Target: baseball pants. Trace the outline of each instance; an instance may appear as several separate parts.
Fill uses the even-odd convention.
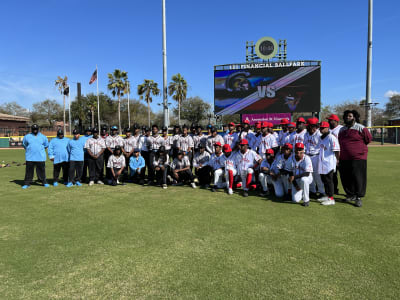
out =
[[[222,169],[218,169],[214,171],[214,187],[217,188],[223,188],[227,185],[223,182],[224,174],[224,170]]]
[[[53,169],[53,180],[54,182],[58,182],[60,173],[62,169],[63,175],[63,179],[64,183],[68,182],[68,170],[69,162],[60,162],[62,163],[54,164]]]
[[[288,194],[289,188],[291,185],[288,180],[288,175],[281,175],[276,181],[272,180],[272,184],[273,184],[276,197],[283,197],[283,196]]]
[[[47,183],[46,179],[45,168],[45,162],[39,161],[26,161],[26,167],[25,174],[24,185],[30,185],[32,182],[35,168],[36,168],[36,172],[39,182],[40,180],[43,184]]]
[[[205,166],[199,169],[198,170],[198,176],[199,184],[203,186],[204,185],[209,185],[211,181],[211,173],[213,170],[211,166]]]
[[[169,167],[170,166],[166,165],[162,167],[160,167],[160,170],[156,171],[156,177],[158,184],[167,184],[167,177],[169,169]]]
[[[313,155],[315,156],[310,156],[310,158],[312,162],[313,170],[312,174],[313,180],[311,184],[310,185],[310,190],[312,193],[316,193],[317,191],[322,194],[325,194],[324,184],[323,183],[320,175],[318,172],[318,166],[319,156],[317,155]]]
[[[267,174],[261,172],[258,177],[258,178],[260,182],[264,192],[268,191],[268,184],[271,184],[272,182],[272,181],[271,177]]]
[[[229,189],[231,189],[233,188],[234,178],[237,174],[237,170],[235,169],[228,169],[226,170],[225,171],[225,176],[226,184]]]
[[[240,174],[242,181],[242,186],[243,190],[248,191],[251,183],[254,172],[253,168],[249,168],[246,170],[242,170]]]
[[[313,178],[312,179],[311,173],[310,175],[306,177],[302,177],[298,179],[295,179],[300,189],[299,191],[297,190],[293,184],[292,185],[292,201],[298,203],[299,203],[302,199],[304,203],[309,202],[309,187],[312,182]]]
[[[325,187],[325,191],[328,197],[333,197],[334,193],[334,182],[333,178],[334,174],[334,170],[332,170],[327,174],[321,174],[321,178],[323,182]]]
[[[104,162],[104,158],[103,154],[96,159],[95,159],[92,157],[91,156],[88,160],[89,172],[89,181],[93,181],[95,182],[102,181],[104,176],[103,174]]]

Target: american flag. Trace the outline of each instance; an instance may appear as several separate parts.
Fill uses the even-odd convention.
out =
[[[89,84],[90,84],[94,83],[97,79],[97,69],[96,69],[93,74],[89,82]]]

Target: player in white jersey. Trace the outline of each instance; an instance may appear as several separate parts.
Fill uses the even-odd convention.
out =
[[[339,132],[340,130],[343,126],[339,124],[340,120],[338,116],[334,114],[333,114],[328,117],[328,121],[330,126],[330,131],[338,140],[339,136]],[[338,177],[337,172],[340,170],[338,169],[334,172],[333,176],[334,188],[334,192],[335,194],[339,194],[338,185]]]
[[[289,123],[290,123],[288,119],[281,119],[280,126],[281,124],[282,129],[278,134],[278,138],[277,140],[280,147],[282,147],[284,146],[286,142],[285,141],[285,137],[289,134],[288,127]]]
[[[211,136],[207,137],[206,150],[211,154],[215,152],[214,144],[219,143],[222,145],[224,142],[224,141],[222,136],[218,134],[217,129],[214,127],[212,127],[211,130]]]
[[[237,134],[235,134],[235,124],[232,122],[231,122],[228,124],[229,132],[225,134],[223,138],[224,140],[224,144],[229,144],[232,149],[235,147],[237,139]]]
[[[192,188],[196,188],[196,184],[194,182],[194,177],[191,170],[190,166],[190,162],[187,156],[185,156],[183,151],[178,151],[177,157],[174,159],[171,165],[172,173],[176,183],[172,184],[175,185],[182,185],[186,182],[190,182],[190,184]]]
[[[161,135],[164,140],[164,144],[162,145],[165,147],[165,151],[167,152],[168,155],[170,153],[171,145],[171,136],[168,136],[168,128],[165,126],[163,126],[162,129],[162,135]]]
[[[304,143],[304,136],[306,132],[305,125],[306,122],[305,122],[304,118],[300,117],[297,119],[296,126],[296,130],[293,136],[293,140],[292,141],[293,147],[295,147],[295,144],[298,143]]]
[[[233,153],[231,148],[229,144],[225,144],[223,147],[223,152],[225,157],[224,160],[224,170],[223,168],[227,190],[229,195],[233,195],[233,187],[234,179],[237,174],[236,161],[236,152]]]
[[[117,134],[118,130],[118,126],[112,126],[111,129],[111,135],[107,136],[105,140],[106,148],[106,152],[105,159],[107,160],[107,164],[108,166],[108,160],[111,155],[112,155],[115,148],[117,146],[123,147],[123,138]],[[112,182],[112,174],[111,169],[107,166],[106,171],[106,180],[107,178],[109,184],[113,183]]]
[[[149,155],[150,157],[150,149],[148,148],[148,144],[147,140],[149,137],[151,132],[150,128],[146,127],[143,128],[145,129],[141,132],[143,133],[143,132],[145,133],[141,135],[139,139],[139,145],[138,145],[141,152],[141,156],[142,156],[145,162],[145,168],[143,168],[142,172],[146,173],[146,167],[148,171],[149,170],[150,162]]]
[[[340,146],[338,140],[334,135],[329,132],[329,126],[328,122],[322,122],[320,125],[321,135],[318,169],[325,187],[325,191],[327,195],[319,199],[322,205],[334,205],[335,201],[333,197],[334,193],[334,184],[333,175],[336,170],[339,160],[340,150]]]
[[[126,136],[123,140],[124,144],[123,145],[122,151],[126,161],[126,166],[123,173],[124,173],[124,176],[127,180],[129,177],[128,168],[131,155],[133,154],[134,149],[136,146],[136,139],[131,135],[131,131],[130,128],[126,128],[125,131]]]
[[[195,175],[196,175],[201,186],[204,186],[209,184],[209,182],[204,183],[201,178],[200,175],[201,171],[200,171],[206,164],[209,160],[210,158],[210,154],[206,151],[205,150],[205,145],[201,143],[200,142],[198,152],[195,153],[193,161],[193,166],[195,171]]]
[[[104,184],[102,180],[103,180],[104,156],[103,154],[106,148],[105,142],[103,138],[99,137],[98,130],[95,126],[92,131],[93,136],[87,140],[85,144],[85,148],[89,156],[88,164],[89,166],[89,186],[92,186],[96,181],[98,185],[99,184]]]
[[[192,160],[194,144],[193,139],[188,133],[188,129],[186,125],[185,124],[182,128],[182,134],[179,139],[178,142],[178,147],[180,151],[183,151],[188,157],[190,162]]]
[[[196,133],[193,137],[194,148],[194,152],[195,154],[199,152],[200,150],[200,145],[203,145],[205,150],[207,139],[207,135],[203,134],[202,130],[203,130],[202,126],[200,125],[198,125],[196,129]]]
[[[275,150],[278,146],[277,140],[276,139],[274,135],[269,132],[269,127],[270,129],[271,125],[269,122],[264,122],[266,123],[262,133],[261,141],[258,148],[258,152],[263,159],[265,159],[265,154],[267,149],[271,149]]]
[[[167,189],[167,177],[169,170],[169,156],[164,146],[160,146],[160,147],[153,159],[153,165],[155,169],[155,173],[158,186],[159,184],[163,189]]]
[[[176,157],[179,150],[179,146],[178,145],[181,134],[181,130],[179,125],[175,125],[173,131],[173,133],[171,139],[171,150],[170,154],[174,160],[175,156]]]
[[[305,154],[310,157],[313,165],[313,181],[310,185],[310,194],[316,196],[317,191],[320,193],[320,197],[324,197],[325,195],[324,185],[319,174],[318,169],[318,157],[320,149],[320,145],[319,147],[321,133],[318,129],[318,124],[319,120],[316,118],[309,118],[307,121],[307,131],[304,137]]]
[[[252,179],[254,172],[254,168],[258,167],[262,160],[261,156],[254,151],[255,150],[248,149],[248,143],[247,139],[242,139],[240,143],[240,151],[237,152],[236,157],[236,165],[238,173],[241,177],[242,181],[242,187],[244,191],[243,196],[246,197],[248,196],[248,191],[253,178]]]
[[[294,136],[296,129],[296,123],[292,122],[291,121],[288,125],[288,134],[285,136],[284,141],[285,143],[283,144],[289,143],[293,145]]]
[[[267,149],[265,154],[266,158],[261,162],[260,169],[259,177],[258,177],[262,187],[262,191],[259,195],[262,197],[269,195],[269,190],[268,185],[273,183],[270,174],[274,160],[274,151],[271,149]]]
[[[271,167],[271,171],[270,173],[276,197],[280,198],[285,196],[291,196],[292,189],[291,188],[291,184],[289,184],[289,172],[286,170],[289,168],[289,164],[291,160],[292,153],[293,147],[291,143],[286,143],[281,149],[281,154],[277,155]]]
[[[109,158],[108,162],[107,167],[110,168],[112,176],[112,181],[111,186],[115,186],[120,183],[119,182],[120,177],[126,165],[125,164],[125,158],[122,154],[121,147],[117,144],[114,149],[113,153]]]
[[[313,169],[311,159],[305,154],[304,149],[304,144],[298,142],[295,146],[295,155],[292,155],[289,163],[286,168],[289,173],[289,181],[292,185],[292,200],[294,203],[298,203],[303,200],[302,206],[309,207],[309,186],[313,179],[312,176]]]
[[[153,126],[152,124],[152,135],[148,137],[147,138],[147,147],[149,151],[148,175],[148,184],[150,185],[154,184],[155,174],[155,168],[153,164],[154,158],[156,154],[161,146],[164,146],[164,142],[165,142],[163,137],[159,135],[159,130],[158,125],[154,124]]]
[[[200,176],[200,181],[208,185],[210,182],[212,175],[214,176],[213,186],[212,190],[214,193],[217,189],[224,188],[225,186],[222,181],[223,177],[222,178],[223,173],[224,161],[225,157],[222,151],[222,146],[220,142],[216,142],[214,145],[215,152],[211,155],[209,161],[204,164],[202,170],[201,168],[199,172]]]

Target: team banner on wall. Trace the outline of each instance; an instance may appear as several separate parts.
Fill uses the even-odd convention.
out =
[[[300,112],[315,112],[320,111],[320,73],[321,69],[320,65],[306,65],[302,62],[285,62],[283,63],[257,63],[230,65],[226,68],[214,71],[214,110],[217,115],[238,114],[281,113]]]
[[[242,114],[242,122],[246,120],[248,120],[252,126],[253,125],[258,121],[261,122],[270,122],[276,125],[280,124],[280,121],[285,118],[289,120],[291,120],[291,114],[289,113],[272,113],[270,114]]]

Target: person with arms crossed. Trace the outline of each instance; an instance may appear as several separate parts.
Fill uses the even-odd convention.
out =
[[[57,130],[57,137],[52,139],[49,144],[48,151],[48,155],[50,159],[54,163],[53,170],[53,186],[56,187],[58,186],[59,175],[62,168],[63,176],[63,183],[66,184],[68,183],[68,174],[69,156],[67,148],[68,143],[69,139],[64,137],[64,133],[62,129]]]
[[[25,154],[26,164],[24,184],[21,188],[25,189],[29,188],[32,182],[35,168],[36,168],[36,173],[39,181],[41,181],[44,187],[49,187],[49,184],[47,183],[45,169],[46,153],[45,149],[48,149],[49,143],[47,137],[40,132],[39,131],[39,127],[36,123],[31,126],[31,133],[25,135],[23,139],[22,144],[25,150]]]
[[[103,176],[104,162],[104,152],[106,148],[105,141],[103,138],[99,137],[98,130],[97,128],[93,128],[92,133],[92,137],[87,140],[84,147],[89,155],[88,161],[89,169],[89,186],[94,185],[95,181],[97,184],[104,185],[103,180],[104,174]]]

